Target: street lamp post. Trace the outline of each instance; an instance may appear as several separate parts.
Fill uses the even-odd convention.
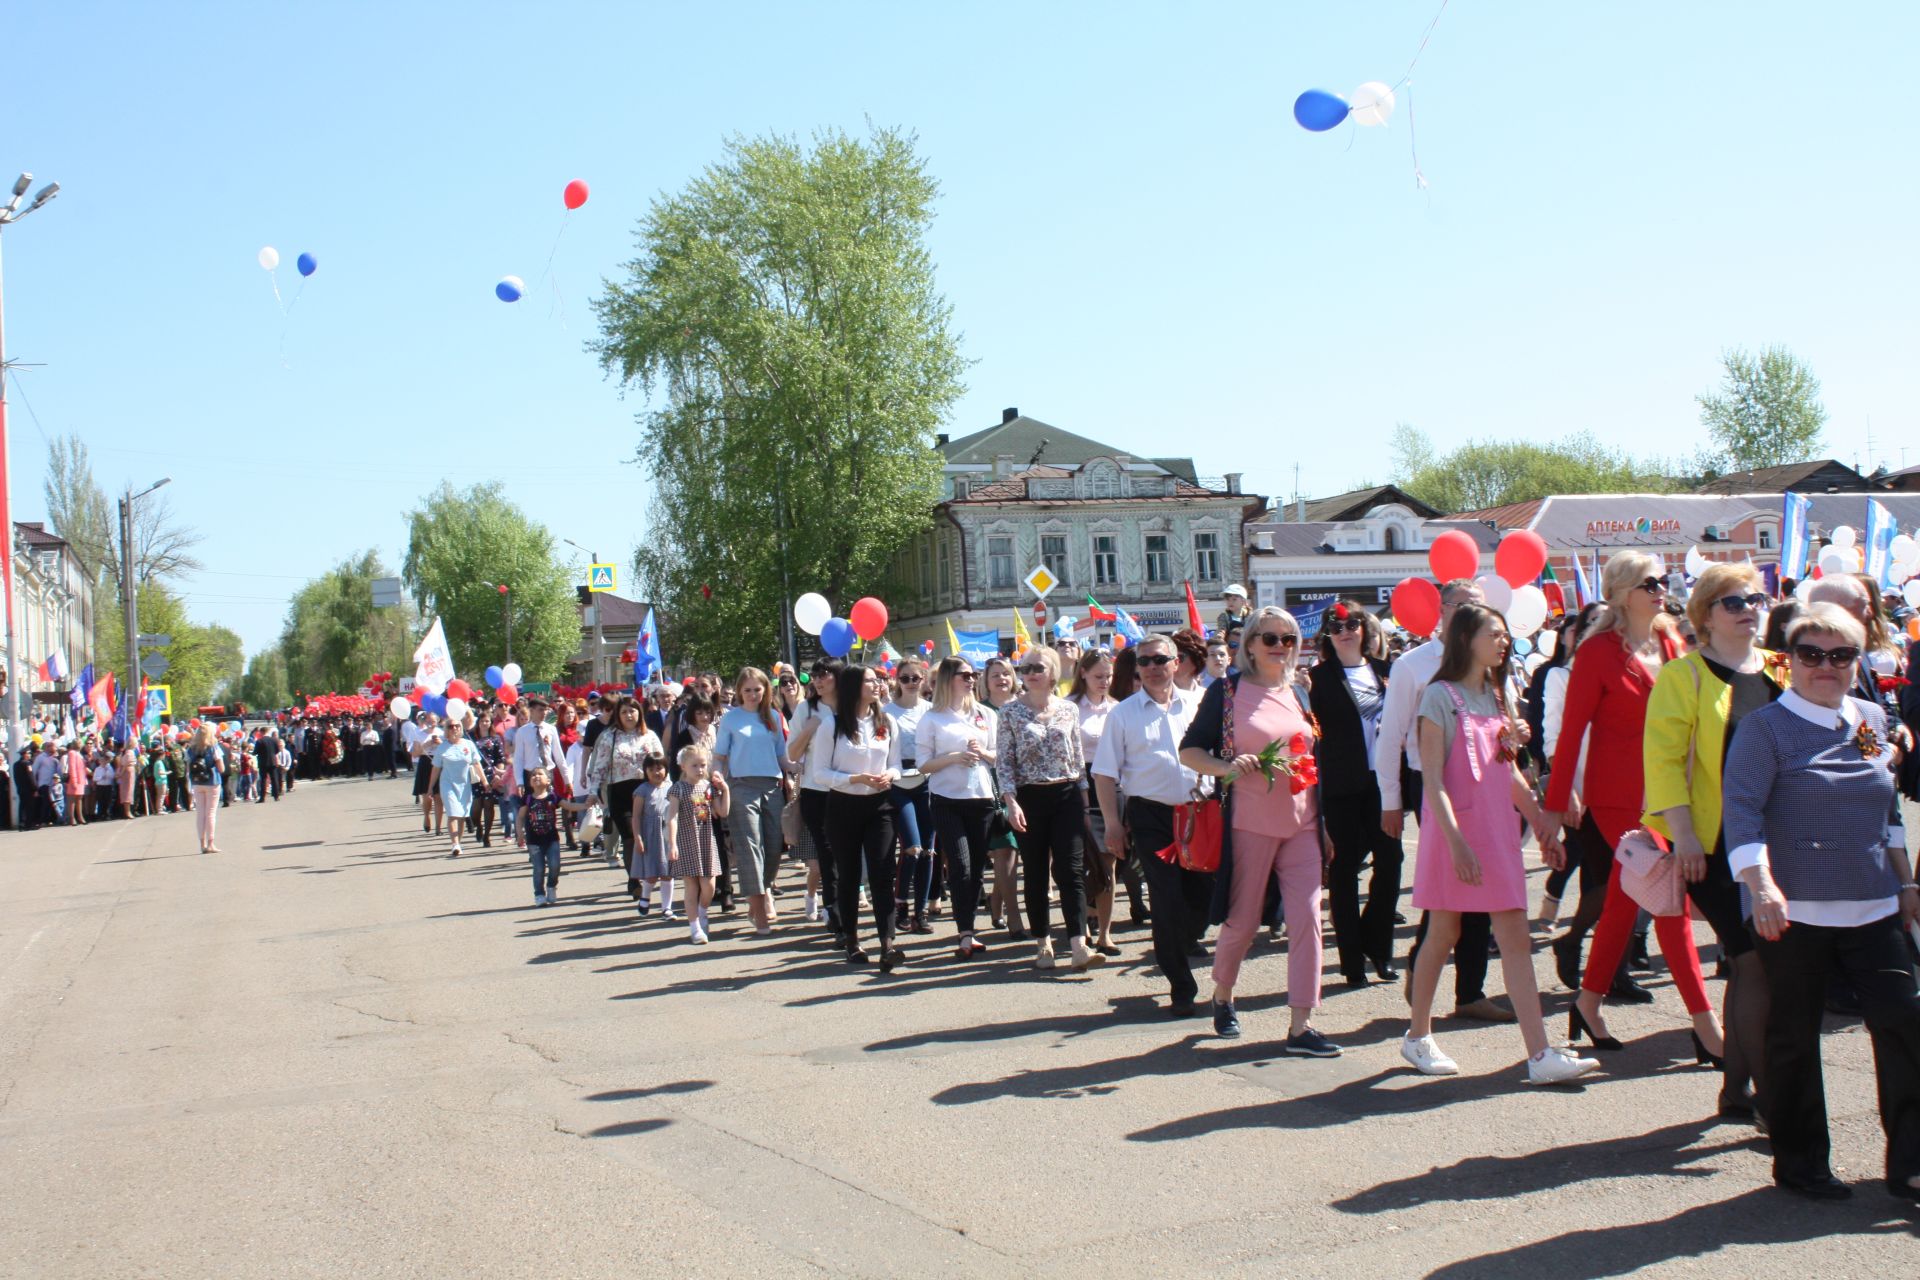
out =
[[[498,584],[483,580],[483,585],[496,590],[502,596],[505,636],[505,663],[512,663],[511,638],[511,587],[506,584]]]
[[[11,489],[6,424],[6,384],[8,372],[4,348],[4,306],[0,301],[0,575],[5,579],[0,591],[4,596],[4,617],[6,718],[9,726],[9,754],[17,754],[25,739],[25,727],[19,714],[20,676],[15,631],[15,579],[12,549]],[[43,206],[59,193],[59,183],[49,183],[36,193],[27,208],[20,208],[33,175],[22,173],[15,182],[8,202],[0,208],[0,231]]]
[[[140,675],[138,650],[137,589],[135,574],[133,506],[137,500],[170,483],[170,477],[163,477],[137,494],[128,486],[125,496],[118,502],[121,531],[121,588],[127,668],[125,688],[131,698],[139,689]]]
[[[601,608],[590,592],[589,598],[593,616],[593,647],[590,667],[591,671],[591,683],[600,684],[605,678],[602,671],[604,648],[604,634]],[[570,539],[562,538],[563,542],[588,554],[591,580],[591,565],[599,563],[597,554]]]

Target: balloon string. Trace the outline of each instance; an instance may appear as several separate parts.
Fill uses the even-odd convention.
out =
[[[284,320],[282,332],[280,336],[280,351],[283,367],[289,367],[285,358],[285,343],[290,325],[291,313],[303,294],[306,281],[304,276],[292,302],[287,304],[283,313]]]
[[[284,317],[286,313],[286,305],[278,289],[277,280],[277,265],[270,273],[270,282],[277,306]]]
[[[554,299],[549,309],[549,319],[553,318],[556,305],[558,306],[563,332],[566,328],[564,299],[559,288],[557,278],[553,271],[553,265],[559,246],[570,221],[572,210],[564,212],[560,228],[556,235],[540,281],[536,283],[536,289],[541,281],[550,284]]]
[[[1425,32],[1413,58],[1400,81],[1393,86],[1394,90],[1410,83],[1413,71],[1424,51],[1433,32],[1445,11],[1450,0],[1442,0],[1440,7]]]
[[[1405,84],[1408,109],[1408,118],[1411,154],[1417,190],[1429,190],[1429,184],[1422,171],[1417,152],[1417,135],[1413,92],[1411,82]]]

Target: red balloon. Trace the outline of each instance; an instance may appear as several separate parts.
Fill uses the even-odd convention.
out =
[[[857,636],[864,641],[876,640],[885,632],[889,619],[888,611],[883,602],[873,597],[865,597],[855,602],[849,614],[849,619]]]
[[[406,696],[408,700],[417,706],[423,705],[424,699],[426,692],[422,686],[416,685]]]
[[[1409,577],[1397,585],[1391,595],[1390,607],[1394,619],[1407,631],[1423,637],[1431,635],[1439,621],[1442,600],[1438,588],[1427,579]]]
[[[471,701],[473,694],[471,686],[463,680],[456,678],[448,682],[445,692],[446,696]]]
[[[1530,530],[1518,530],[1507,535],[1498,545],[1495,557],[1496,572],[1511,586],[1518,587],[1534,583],[1547,562],[1548,548],[1544,538]]]
[[[564,187],[563,197],[566,208],[570,210],[577,209],[587,202],[589,191],[588,186],[583,180],[573,180]]]
[[[1429,548],[1429,562],[1434,578],[1442,583],[1459,578],[1473,578],[1479,575],[1479,548],[1471,536],[1460,530],[1450,530],[1439,535]]]
[[[520,700],[521,694],[515,686],[509,685],[503,685],[496,691],[500,702],[508,706],[513,706]]]

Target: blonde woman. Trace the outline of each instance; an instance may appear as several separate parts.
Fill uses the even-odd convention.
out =
[[[727,709],[717,723],[712,751],[715,771],[726,779],[732,800],[728,818],[735,891],[747,899],[749,912],[757,935],[769,935],[774,917],[771,892],[783,847],[781,816],[784,800],[784,764],[787,729],[785,718],[774,708],[772,683],[763,670],[750,666],[741,668],[735,682],[736,705]]]
[[[203,723],[194,732],[187,754],[187,774],[193,793],[193,806],[202,854],[220,852],[214,843],[216,820],[226,763],[224,752],[216,741],[213,726]]]
[[[1019,912],[1017,841],[1005,814],[1003,810],[996,814],[989,837],[989,848],[992,864],[992,887],[989,893],[989,917],[993,927],[1000,927],[1004,921],[1011,937],[1019,941],[1026,937]],[[1011,658],[995,654],[979,668],[976,693],[980,702],[997,716],[1019,693]]]
[[[956,958],[964,961],[987,948],[973,936],[995,807],[993,770],[998,727],[995,712],[974,700],[975,672],[968,659],[955,655],[942,660],[935,676],[931,709],[919,720],[915,734],[915,755],[920,771],[929,777],[931,823],[939,849],[945,855],[958,939]]]

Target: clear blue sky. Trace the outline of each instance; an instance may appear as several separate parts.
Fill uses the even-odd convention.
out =
[[[196,617],[235,626],[252,652],[275,638],[291,589],[368,546],[398,566],[407,509],[443,476],[461,484],[495,477],[554,531],[624,562],[643,529],[647,489],[631,458],[635,408],[583,352],[595,284],[629,256],[632,226],[656,192],[681,187],[733,134],[908,126],[944,187],[932,246],[972,364],[950,431],[989,426],[1005,406],[1143,454],[1193,453],[1203,474],[1243,469],[1258,492],[1320,494],[1387,477],[1387,433],[1405,420],[1447,443],[1586,430],[1641,453],[1686,454],[1700,438],[1693,395],[1714,384],[1724,347],[1786,342],[1824,379],[1831,453],[1864,461],[1868,424],[1885,460],[1920,462],[1914,346],[1918,5],[1780,3],[1528,5],[1452,0],[1414,76],[1424,193],[1412,183],[1406,98],[1389,128],[1308,135],[1289,119],[1299,90],[1399,79],[1438,4],[707,5],[101,4],[9,4],[0,18],[7,70],[0,166],[64,184],[59,200],[5,235],[8,354],[46,366],[19,375],[44,433],[81,432],[108,491],[171,474],[175,506],[208,534],[190,597]],[[45,441],[16,394],[11,429],[16,516],[40,516]],[[540,278],[562,222],[561,186],[578,176],[594,191],[560,240],[550,287],[509,308],[491,295],[500,275]],[[292,300],[298,251],[321,261],[284,330],[256,250],[281,250],[280,289]]]

